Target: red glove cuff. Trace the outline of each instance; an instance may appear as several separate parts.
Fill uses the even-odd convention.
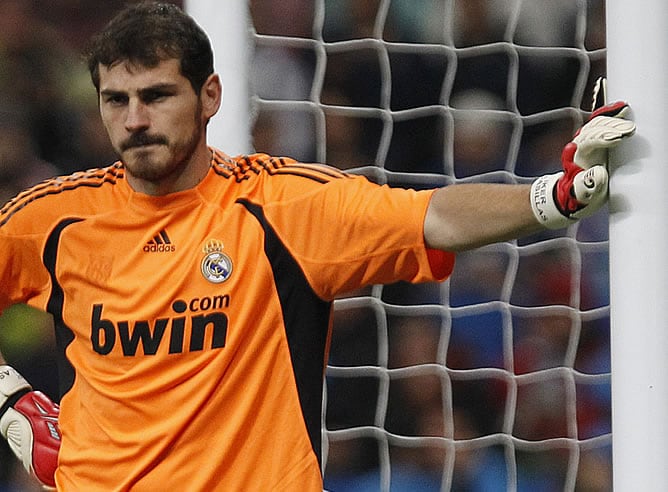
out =
[[[562,163],[564,171],[564,176],[557,183],[555,190],[555,201],[557,206],[565,216],[569,216],[573,213],[582,208],[582,206],[572,194],[574,177],[580,172],[584,170],[574,163],[574,156],[578,146],[575,143],[571,142],[564,147],[562,154]]]

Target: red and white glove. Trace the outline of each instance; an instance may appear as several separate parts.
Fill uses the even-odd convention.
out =
[[[630,109],[627,103],[619,101],[605,105],[594,111],[590,119],[576,134],[572,141],[565,146],[562,153],[563,172],[551,175],[542,176],[533,182],[531,190],[531,203],[533,212],[539,222],[549,229],[557,229],[566,227],[578,220],[593,214],[606,202],[608,194],[608,150],[620,143],[622,139],[633,135],[636,128],[634,122],[624,118]]]
[[[0,365],[0,433],[8,442],[11,449],[29,473],[35,477],[45,486],[55,487],[54,475],[56,468],[61,439],[60,431],[58,426],[59,406],[51,401],[47,396],[38,391],[33,391],[29,383],[14,369],[7,365]]]

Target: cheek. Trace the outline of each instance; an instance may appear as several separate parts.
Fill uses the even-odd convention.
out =
[[[117,142],[119,139],[119,137],[115,136],[114,127],[115,126],[108,121],[104,120],[102,122],[105,129],[108,137],[114,147],[116,146]]]
[[[115,125],[113,115],[110,111],[100,110],[100,115],[101,121],[103,125],[107,132],[111,135],[113,129]]]
[[[201,123],[197,114],[194,114],[192,110],[181,112],[179,117],[171,119],[171,124],[167,125],[168,132],[174,135],[178,135],[182,138],[189,138]]]
[[[120,142],[125,137],[123,133],[122,125],[119,127],[118,123],[113,120],[106,115],[101,115],[101,121],[104,128],[107,134],[107,136],[111,144],[114,149],[118,150]]]

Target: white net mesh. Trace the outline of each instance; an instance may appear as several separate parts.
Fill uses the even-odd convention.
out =
[[[325,484],[330,490],[611,490],[609,318],[607,215],[604,211],[565,231],[547,232],[518,241],[497,244],[459,255],[453,278],[441,284],[375,286],[336,301],[330,363],[327,371],[323,429]],[[254,147],[265,152],[331,164],[363,174],[378,182],[421,188],[467,181],[528,182],[536,176],[560,170],[560,149],[587,115],[593,81],[605,71],[604,0],[314,0],[252,0],[253,60],[251,73]]]

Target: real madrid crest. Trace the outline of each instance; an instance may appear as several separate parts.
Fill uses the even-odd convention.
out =
[[[203,248],[205,255],[201,263],[201,271],[204,277],[209,281],[213,283],[221,283],[226,281],[231,275],[233,267],[231,258],[223,252],[223,243],[216,239],[209,239],[205,244]]]

